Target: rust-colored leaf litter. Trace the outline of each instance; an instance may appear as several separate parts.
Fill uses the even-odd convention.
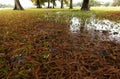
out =
[[[101,40],[96,37],[93,38],[86,30],[82,30],[82,32],[76,34],[72,34],[69,29],[69,24],[64,23],[60,22],[56,22],[55,17],[51,18],[36,17],[36,15],[32,16],[31,12],[25,15],[25,13],[20,12],[18,17],[14,11],[12,16],[11,17],[9,12],[1,16],[2,20],[0,20],[0,79],[120,79],[120,44],[113,42],[115,41]]]

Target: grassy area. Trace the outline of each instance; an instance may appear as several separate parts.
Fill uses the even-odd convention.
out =
[[[120,11],[120,7],[91,7],[91,10],[102,11]]]
[[[77,16],[83,19],[83,20],[87,18],[92,16],[96,16],[97,18],[104,19],[104,18],[116,21],[120,21],[120,17],[119,19],[120,15],[120,11],[119,7],[91,7],[91,11],[85,11],[87,12],[82,11],[81,12],[79,8],[76,8],[72,10],[66,8],[64,9],[58,9],[60,8],[56,9],[25,9],[25,11],[15,11],[8,9],[10,10],[6,10],[0,11],[1,14],[6,14],[6,12],[11,15],[12,13],[21,14],[21,13],[26,15],[27,13],[27,15],[32,14],[37,16],[35,17],[40,17],[38,16],[39,14],[39,13],[43,12],[44,13],[48,13],[49,15],[47,16],[51,17],[52,15],[55,16],[59,15],[60,12],[60,15],[66,15],[67,18],[70,18],[74,16]],[[43,14],[41,14],[41,16],[46,16]]]
[[[119,79],[120,77],[120,72],[119,74],[120,66],[119,62],[120,60],[120,45],[112,41],[102,40],[97,39],[99,38],[92,39],[92,36],[88,34],[88,32],[83,30],[81,33],[75,35],[73,34],[69,31],[70,19],[75,16],[79,17],[84,21],[86,20],[85,19],[94,15],[98,18],[102,19],[105,18],[116,21],[120,22],[120,11],[101,11],[95,10],[89,11],[83,12],[85,11],[80,11],[77,9],[72,10],[64,9],[63,10],[59,9],[27,9],[23,11],[18,11],[8,10],[0,11],[0,65],[0,79],[76,79]]]

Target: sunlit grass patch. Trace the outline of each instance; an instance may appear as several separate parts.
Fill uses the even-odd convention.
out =
[[[74,17],[75,16],[79,17],[84,18],[84,19],[89,17],[92,16],[96,16],[96,14],[99,15],[98,19],[100,16],[100,19],[102,15],[103,17],[103,14],[106,16],[106,14],[104,14],[105,11],[107,14],[108,10],[110,13],[113,12],[112,14],[114,14],[114,12],[118,11],[119,12],[120,11],[119,7],[91,7],[91,11],[80,11],[80,8],[75,8],[71,10],[66,8],[64,9],[34,9],[36,8],[32,9],[26,9],[23,11],[18,11],[8,10],[0,11],[1,16],[7,17],[8,14],[9,17],[8,18],[12,16],[17,16],[15,17],[22,16],[20,17],[25,16],[30,16],[28,17],[34,16],[39,17],[37,18],[44,16],[45,19],[50,19],[52,17],[58,18],[59,16],[64,16],[62,17],[66,16],[66,18]],[[59,20],[61,19],[60,17]],[[104,13],[102,14],[100,13]],[[58,17],[56,17],[57,15]],[[108,18],[109,20],[109,17]]]
[[[91,7],[91,10],[100,11],[120,11],[120,7]]]

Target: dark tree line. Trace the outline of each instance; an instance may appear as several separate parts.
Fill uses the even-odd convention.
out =
[[[83,0],[83,1],[82,5],[81,10],[89,10],[89,0]],[[24,10],[22,6],[21,5],[19,0],[14,0],[15,3],[14,10]],[[36,4],[37,8],[42,8],[41,3],[40,1],[42,0],[36,0]],[[53,4],[53,7],[54,9],[55,1],[56,0],[47,0],[48,4],[48,8],[50,8],[50,2],[54,3]],[[69,8],[72,9],[73,7],[73,0],[70,0],[70,3]],[[61,8],[64,8],[64,5],[63,7],[64,3],[65,0],[60,0],[61,2]]]

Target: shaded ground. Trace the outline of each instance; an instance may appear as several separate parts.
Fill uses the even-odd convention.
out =
[[[1,18],[0,23],[0,78],[3,79],[57,79],[119,79],[120,77],[120,45],[113,42],[104,40],[102,41],[97,38],[97,37],[93,39],[88,33],[86,30],[82,30],[82,32],[74,35],[70,32],[69,28],[69,24],[68,24],[70,17],[74,16],[72,12],[68,11],[68,12],[62,14],[58,13],[55,13],[58,11],[38,11],[34,10],[32,11],[20,11],[22,12],[16,11],[9,11],[11,12],[4,11],[0,17]],[[82,16],[84,15],[83,19],[92,15],[94,13],[88,12],[88,14],[82,14],[77,16]],[[101,13],[100,17],[104,17]],[[106,17],[109,18],[111,17]]]

